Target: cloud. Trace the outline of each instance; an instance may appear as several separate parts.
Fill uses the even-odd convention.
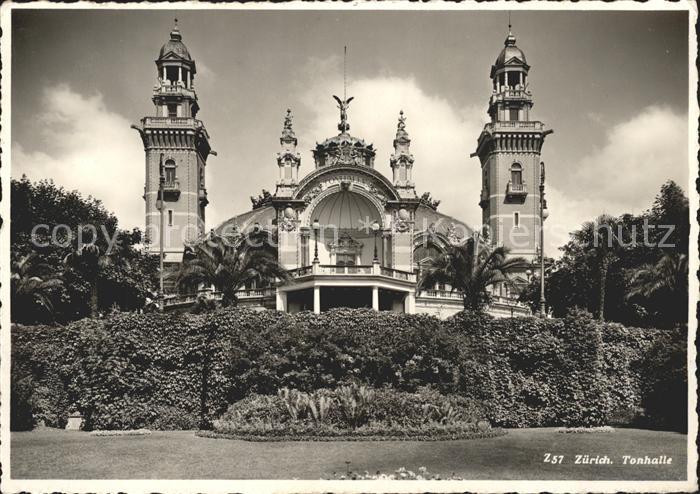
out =
[[[354,97],[348,112],[351,134],[373,144],[377,150],[375,168],[387,177],[391,177],[389,159],[392,151],[400,109],[404,111],[406,118],[406,128],[411,139],[411,151],[415,158],[413,178],[418,194],[428,191],[442,202],[439,210],[476,226],[481,223],[481,211],[478,205],[481,183],[478,158],[470,159],[469,154],[475,150],[477,138],[487,117],[484,107],[459,108],[439,95],[429,93],[419,86],[413,77],[380,76],[353,80],[348,88],[348,96]],[[308,126],[299,121],[300,149],[311,149],[315,143],[338,133],[339,113],[330,95],[335,94],[342,95],[343,84],[340,77],[313,78],[300,91],[299,99],[311,117]],[[338,59],[309,61],[315,69],[306,72],[315,74],[341,74]],[[307,162],[304,172],[310,172]]]
[[[620,122],[608,130],[605,145],[594,149],[577,162],[565,168],[554,169],[554,173],[565,173],[567,176],[556,176],[555,185],[547,187],[547,195],[550,214],[547,224],[548,239],[544,242],[549,255],[558,255],[557,248],[569,240],[568,232],[577,229],[584,222],[593,219],[603,213],[618,215],[625,213],[639,213],[650,207],[662,184],[669,179],[676,181],[682,188],[687,188],[688,176],[687,117],[666,107],[650,106],[626,121]]]
[[[43,93],[45,113],[37,117],[39,125],[39,136],[46,146],[40,150],[28,150],[20,143],[12,142],[12,177],[19,177],[24,173],[32,180],[51,178],[60,186],[100,199],[108,210],[116,214],[123,229],[142,225],[144,220],[144,203],[142,199],[144,179],[144,153],[137,133],[130,128],[130,122],[122,116],[107,109],[101,95],[84,96],[71,90],[66,84],[47,88]]]

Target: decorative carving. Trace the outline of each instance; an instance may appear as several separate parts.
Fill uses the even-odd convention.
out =
[[[453,245],[460,244],[464,236],[458,232],[455,223],[450,223],[447,228],[446,235],[449,243]]]
[[[436,199],[433,199],[430,192],[426,192],[424,193],[423,193],[420,199],[421,203],[434,210],[436,210],[439,205],[441,201]]]
[[[329,252],[336,257],[339,254],[352,255],[357,259],[360,255],[363,247],[363,243],[356,240],[348,232],[342,232],[336,240],[328,244]]]
[[[287,112],[284,121],[282,135],[282,139],[289,140],[296,139],[296,137],[292,127],[292,123],[293,117],[290,109],[287,109]]]
[[[323,191],[323,186],[322,184],[318,184],[313,188],[304,196],[304,200],[306,204],[308,204]]]
[[[349,142],[343,142],[338,145],[329,146],[326,157],[326,166],[343,165],[362,166],[366,164],[365,158],[359,150]]]
[[[402,233],[407,232],[410,228],[409,221],[410,217],[410,213],[403,208],[398,211],[394,211],[393,218],[393,226],[395,231]]]
[[[388,200],[385,194],[381,191],[373,184],[369,187],[369,192],[373,195],[380,201],[383,206],[385,206]]]
[[[250,199],[252,204],[252,209],[257,209],[262,207],[270,203],[272,198],[272,194],[268,191],[266,189],[262,189],[262,193],[256,197],[250,195]]]
[[[290,232],[295,230],[297,222],[293,219],[283,216],[283,217],[280,223],[280,228],[285,231]]]

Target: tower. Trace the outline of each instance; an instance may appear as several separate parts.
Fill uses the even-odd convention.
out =
[[[396,136],[393,142],[394,152],[390,158],[390,164],[393,174],[393,183],[402,198],[416,198],[414,182],[412,180],[412,170],[414,161],[414,157],[410,152],[410,145],[411,141],[406,130],[404,111],[401,109],[398,122]]]
[[[202,121],[196,119],[199,107],[194,87],[195,65],[176,25],[170,34],[170,39],[161,48],[156,64],[158,81],[153,90],[152,100],[155,106],[155,115],[142,118],[139,125],[131,126],[141,134],[145,152],[145,185],[144,189],[146,240],[149,251],[157,254],[160,248],[160,176],[164,175],[163,194],[163,240],[164,262],[166,268],[181,262],[185,243],[195,241],[204,231],[206,206],[208,202],[205,184],[205,167],[208,156],[215,153],[210,147],[208,134]]]
[[[288,109],[284,121],[282,133],[280,140],[281,150],[277,154],[277,162],[279,170],[279,177],[277,184],[276,195],[284,197],[291,195],[298,183],[298,171],[301,160],[300,155],[297,150],[297,139],[292,126],[292,118],[291,110]]]
[[[541,226],[539,207],[540,156],[545,137],[553,131],[545,128],[543,123],[530,118],[533,101],[527,79],[530,68],[523,53],[516,45],[516,37],[509,30],[505,45],[491,69],[492,91],[488,109],[490,120],[485,126],[478,140],[476,152],[471,156],[478,156],[481,164],[482,187],[480,201],[483,225],[492,243],[508,247],[512,256],[521,256],[529,260],[536,259],[539,251],[539,233]]]

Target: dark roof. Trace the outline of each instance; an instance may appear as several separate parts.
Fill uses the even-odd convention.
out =
[[[161,59],[170,52],[187,61],[192,61],[191,56],[187,48],[182,41],[182,37],[177,27],[176,26],[170,34],[170,40],[165,43],[160,50],[159,59]]]

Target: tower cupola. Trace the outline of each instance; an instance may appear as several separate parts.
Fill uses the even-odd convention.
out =
[[[504,43],[504,46],[491,69],[490,76],[492,80],[492,94],[488,112],[491,117],[491,121],[529,121],[529,110],[533,107],[532,96],[529,90],[527,79],[530,67],[527,63],[525,55],[521,49],[516,45],[516,40],[509,25],[509,31]]]
[[[199,109],[197,98],[194,88],[194,77],[196,73],[196,65],[182,39],[176,20],[175,26],[170,33],[170,38],[161,48],[156,62],[158,83],[154,88],[153,102],[159,109],[159,116],[176,117],[195,117]]]

